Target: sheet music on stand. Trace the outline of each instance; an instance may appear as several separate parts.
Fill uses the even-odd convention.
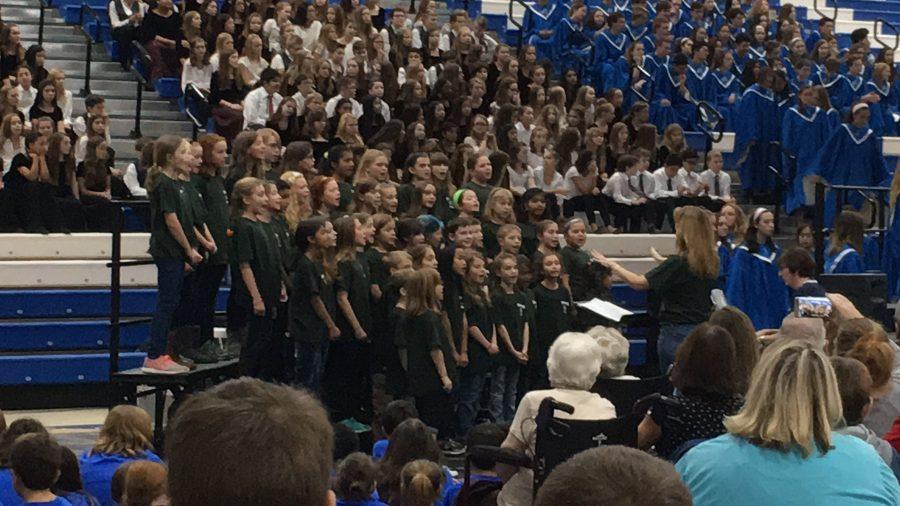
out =
[[[578,306],[586,309],[600,316],[619,323],[623,317],[634,315],[634,313],[613,303],[596,298],[595,298],[588,301],[576,302]]]

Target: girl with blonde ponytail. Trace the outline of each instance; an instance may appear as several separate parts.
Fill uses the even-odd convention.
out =
[[[443,481],[443,474],[439,465],[429,460],[419,459],[406,464],[402,469],[400,478],[401,486],[401,505],[406,506],[430,506],[440,497]]]

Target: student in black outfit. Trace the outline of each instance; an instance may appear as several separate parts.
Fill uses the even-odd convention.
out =
[[[243,109],[242,102],[251,87],[244,82],[238,64],[239,54],[233,50],[225,50],[220,55],[219,69],[211,75],[209,102],[212,108],[212,115],[215,125],[216,133],[222,135],[230,145],[243,126]]]
[[[321,216],[301,221],[298,225],[294,238],[298,253],[296,268],[293,274],[292,291],[289,303],[290,311],[289,331],[295,343],[296,357],[294,383],[319,394],[330,341],[340,337],[340,330],[335,323],[336,300],[334,290],[335,267],[329,257],[336,244],[336,234],[331,223]]]
[[[423,422],[438,429],[438,440],[444,440],[450,436],[453,403],[450,394],[454,384],[448,374],[443,351],[446,318],[440,314],[440,303],[443,293],[438,272],[427,268],[412,272],[404,285],[404,296],[405,313],[400,322],[397,331],[405,345],[406,368],[410,392],[416,398],[416,407]]]
[[[72,144],[70,139],[66,134],[57,132],[49,136],[48,148],[46,159],[50,177],[48,182],[52,187],[53,198],[59,207],[62,218],[62,227],[72,230],[83,230],[85,226],[83,208],[77,193],[78,186],[75,171],[75,161],[72,152]]]
[[[531,303],[528,296],[518,288],[518,261],[516,255],[509,253],[500,253],[494,260],[492,266],[496,287],[492,295],[492,303],[497,316],[497,328],[501,350],[498,356],[498,364],[492,377],[490,410],[492,415],[499,422],[511,421],[515,413],[518,399],[518,386],[520,373],[528,362],[530,331],[528,320]]]
[[[112,198],[111,189],[111,174],[108,164],[109,151],[106,141],[101,137],[92,137],[86,144],[85,159],[77,165],[76,175],[79,187],[79,195],[84,208],[88,231],[110,231],[113,208],[110,202]]]
[[[560,253],[550,252],[540,257],[539,262],[536,266],[537,275],[540,280],[533,288],[535,304],[535,326],[529,359],[529,390],[550,388],[549,378],[546,363],[550,346],[559,335],[570,330],[574,307],[569,291],[562,282],[563,270]]]
[[[4,177],[5,189],[11,194],[20,226],[27,233],[69,232],[63,225],[63,221],[59,206],[54,198],[54,188],[50,181],[51,177],[46,159],[47,147],[47,138],[33,132],[25,135],[25,146],[27,154],[17,154],[12,160],[10,170]]]
[[[778,261],[779,271],[779,276],[792,291],[794,297],[827,297],[826,292],[815,279],[815,262],[808,251],[799,247],[795,247],[782,254]]]
[[[33,104],[29,111],[29,118],[33,123],[37,118],[47,117],[51,118],[57,131],[61,132],[65,130],[63,112],[57,103],[56,88],[52,80],[47,79],[41,82],[37,88],[37,95]]]
[[[371,421],[370,335],[372,328],[369,272],[356,251],[366,245],[365,230],[359,220],[352,216],[344,216],[334,221],[337,234],[337,247],[334,257],[337,263],[338,275],[335,287],[337,298],[337,324],[341,331],[341,338],[331,343],[325,374],[325,398],[336,421],[351,418],[364,423]]]

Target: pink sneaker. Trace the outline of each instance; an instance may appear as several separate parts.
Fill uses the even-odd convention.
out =
[[[155,359],[145,358],[145,359],[141,368],[142,372],[149,374],[164,374],[169,375],[186,373],[190,370],[186,367],[178,364],[171,359],[169,355],[161,355]]]

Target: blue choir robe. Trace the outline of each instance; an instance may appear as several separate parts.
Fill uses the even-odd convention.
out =
[[[830,76],[824,73],[818,75],[818,84],[822,85],[827,90],[832,107],[841,111],[850,106],[853,94],[850,85],[845,76],[838,74]]]
[[[881,263],[881,248],[876,233],[868,233],[864,235],[863,242],[863,251],[862,253],[865,270],[879,270]]]
[[[611,89],[616,88],[624,91],[628,86],[631,80],[631,66],[623,54],[619,59],[612,63],[603,64],[603,68],[602,73],[603,77],[602,82],[602,90],[604,94]]]
[[[887,275],[889,297],[891,301],[896,301],[900,296],[900,198],[898,201],[893,203],[893,207],[884,241],[884,249],[882,257],[882,269]]]
[[[750,318],[756,330],[779,328],[784,317],[788,314],[790,306],[789,290],[779,276],[778,258],[781,250],[776,246],[774,250],[765,245],[760,245],[756,253],[750,252],[746,245],[741,245],[734,251],[730,263],[726,286],[726,298],[729,304],[742,310]]]
[[[557,32],[557,47],[559,54],[560,73],[569,68],[582,69],[582,61],[588,63],[591,41],[584,32],[583,25],[574,23],[570,19],[564,18],[560,23]]]
[[[829,253],[825,258],[824,271],[827,274],[855,274],[865,272],[865,267],[862,256],[851,245],[845,245],[841,251],[833,254]]]
[[[712,91],[711,96],[713,103],[725,121],[725,131],[733,131],[736,117],[736,112],[741,94],[741,87],[739,79],[731,72],[714,71],[710,73],[710,80]],[[733,95],[736,97],[734,103],[729,103],[729,98]]]
[[[743,74],[744,70],[749,63],[754,60],[752,53],[748,51],[745,55],[741,56],[737,52],[733,52],[734,66],[734,72],[737,76],[741,76]]]
[[[671,58],[667,56],[660,58],[653,54],[646,54],[644,57],[644,61],[643,66],[654,79],[660,69],[669,65]]]
[[[743,190],[768,191],[774,187],[774,179],[767,169],[769,165],[776,165],[774,156],[781,156],[770,144],[780,139],[780,125],[775,120],[778,116],[778,105],[772,90],[765,89],[754,83],[743,93],[737,113],[741,120],[735,126],[735,151],[741,159],[738,169]]]
[[[613,63],[619,59],[624,53],[628,42],[628,37],[624,31],[617,36],[612,34],[609,30],[602,30],[597,37],[594,56],[594,62],[595,66],[605,63]]]
[[[815,30],[811,30],[808,36],[805,41],[806,46],[810,52],[817,42],[821,39],[821,35],[819,31]]]
[[[629,45],[636,41],[641,41],[645,37],[651,33],[650,29],[646,24],[642,26],[634,26],[630,24],[626,24],[624,32],[628,40],[627,45]]]
[[[524,14],[522,30],[525,42],[536,47],[538,59],[554,60],[555,37],[552,35],[544,39],[538,34],[543,30],[552,30],[554,35],[565,12],[563,7],[555,0],[550,0],[543,7],[536,3],[530,4]]]
[[[725,290],[727,285],[727,276],[729,271],[731,259],[733,255],[736,245],[734,244],[733,237],[729,236],[717,242],[717,252],[719,259],[719,266],[720,266],[718,279],[720,289]]]
[[[681,93],[679,86],[679,79],[670,66],[660,67],[657,72],[653,87],[654,97],[651,106],[651,120],[657,127],[658,131],[664,131],[669,124],[677,122],[686,130],[695,131],[696,115],[696,106]],[[667,107],[660,105],[663,99],[669,100],[671,105]]]
[[[797,95],[802,88],[808,86],[814,85],[811,79],[801,80],[795,78],[795,79],[790,80],[788,84],[792,94]]]
[[[859,128],[847,123],[840,125],[819,151],[818,174],[829,183],[833,185],[877,186],[890,175],[882,155],[881,141],[869,127]],[[827,192],[825,206],[825,218],[826,226],[830,226],[835,216],[835,192]],[[863,197],[856,192],[849,192],[843,203],[849,204],[858,210],[864,201]]]
[[[818,154],[820,147],[824,145],[831,136],[834,126],[827,112],[817,107],[796,106],[789,109],[782,121],[782,149],[795,157],[795,162],[791,163],[786,156],[782,163],[783,175],[790,183],[785,200],[785,209],[789,214],[808,204],[812,205],[813,195],[806,195],[803,180],[815,173],[818,161]]]
[[[705,19],[702,18],[698,21],[689,17],[684,19],[675,25],[674,32],[674,38],[690,38],[696,28],[701,27],[706,28],[708,31],[710,27]]]
[[[688,64],[687,71],[686,87],[690,91],[691,97],[694,102],[703,101],[714,103],[714,92],[710,69],[705,63],[696,64],[692,62]]]
[[[866,81],[863,76],[856,76],[847,74],[849,75],[844,76],[846,80],[849,93],[849,97],[846,104],[841,110],[846,114],[850,112],[850,107],[866,93],[867,93],[865,83]]]
[[[749,53],[753,59],[759,62],[762,66],[767,66],[766,57],[766,52],[764,46],[756,46],[751,44],[749,49]]]
[[[648,70],[646,66],[642,65],[637,67],[639,74],[637,81],[631,76],[627,89],[623,89],[624,93],[623,109],[628,110],[633,105],[638,102],[645,102],[649,104],[653,97],[653,88],[654,80],[653,76]],[[644,82],[638,86],[641,81]]]
[[[878,95],[880,99],[878,103],[868,103],[870,111],[870,126],[878,137],[887,136],[897,136],[897,130],[893,115],[896,110],[894,103],[893,89],[889,82],[884,82],[880,87],[871,80],[866,83],[863,94],[874,93]]]
[[[618,12],[630,17],[631,12],[630,4],[630,0],[613,0],[612,4],[612,8],[613,12]]]

